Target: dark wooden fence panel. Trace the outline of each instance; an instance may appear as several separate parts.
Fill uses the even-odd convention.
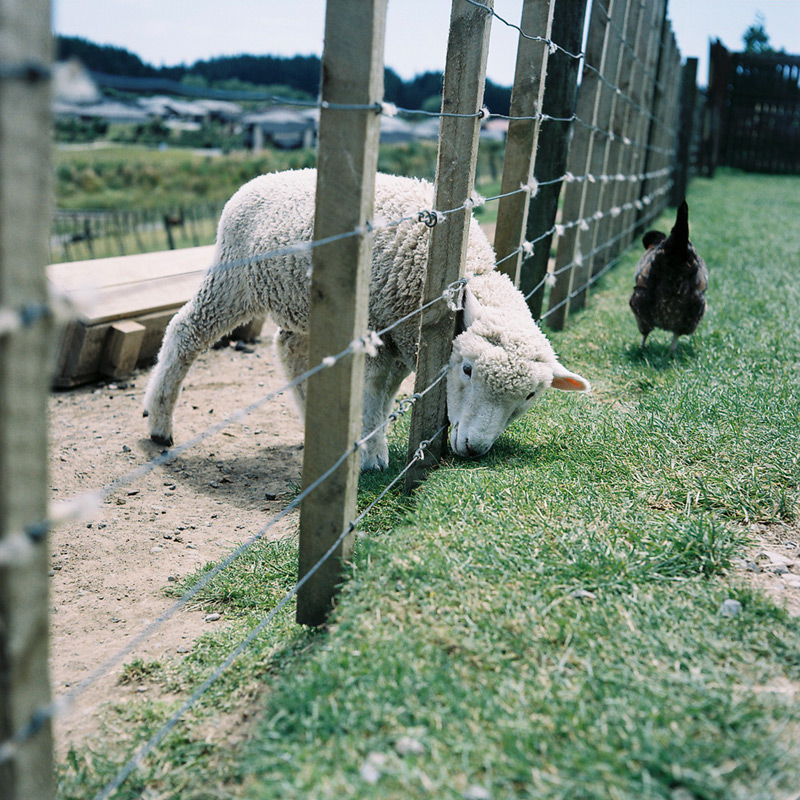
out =
[[[704,149],[707,174],[712,174],[716,166],[730,166],[749,171],[784,174],[800,174],[800,56],[781,53],[730,53],[717,41],[710,46],[711,69],[709,80],[709,101],[710,123]]]

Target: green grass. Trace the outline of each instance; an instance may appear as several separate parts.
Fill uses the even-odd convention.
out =
[[[797,526],[800,386],[800,179],[719,172],[714,180],[694,180],[689,196],[693,240],[710,268],[709,310],[697,333],[668,357],[669,333],[655,332],[643,353],[627,303],[638,247],[601,281],[585,309],[551,338],[564,363],[593,381],[591,397],[553,393],[505,433],[488,456],[477,462],[454,460],[433,473],[412,499],[393,494],[367,518],[331,624],[324,633],[296,629],[288,607],[116,796],[172,798],[438,798],[489,797],[573,800],[785,800],[800,784],[799,749],[800,621],[751,588],[730,566],[747,542],[751,522]],[[204,637],[183,665],[134,663],[130,679],[153,680],[184,694],[218,664],[291,583],[296,549],[286,542],[262,545],[201,595],[204,608],[223,610],[229,622],[221,633]],[[108,722],[117,739],[72,756],[62,771],[60,798],[84,798],[107,780],[132,747],[158,727],[171,705],[146,702],[121,706]],[[359,501],[362,507],[400,470],[405,452],[405,424],[394,430],[388,474],[363,476]],[[225,733],[207,737],[207,731],[243,709],[256,720],[245,741],[229,746]],[[718,612],[727,597],[741,601],[742,613],[729,619]],[[409,739],[420,752],[400,753]]]

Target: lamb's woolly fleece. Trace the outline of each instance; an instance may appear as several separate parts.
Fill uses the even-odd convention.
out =
[[[420,179],[392,176],[378,173],[375,186],[374,217],[388,222],[411,217],[403,222],[377,231],[374,237],[370,288],[369,327],[379,331],[417,309],[421,303],[430,231],[416,220],[419,210],[433,209],[433,185]],[[219,223],[215,263],[222,264],[284,247],[296,242],[312,240],[317,170],[306,169],[263,175],[252,180],[237,191],[225,206]],[[304,333],[308,332],[311,254],[307,251],[254,264],[236,275],[247,272],[247,287],[241,287],[244,293],[252,292],[281,328]],[[479,275],[493,270],[495,254],[476,220],[472,218],[466,262],[466,275]],[[413,319],[392,331],[390,337],[410,369],[415,365],[418,319]]]
[[[526,393],[530,386],[548,388],[558,359],[549,341],[533,320],[523,297],[506,275],[495,271],[470,277],[468,285],[480,307],[467,329],[457,337],[453,351],[476,366],[490,390],[497,395]]]

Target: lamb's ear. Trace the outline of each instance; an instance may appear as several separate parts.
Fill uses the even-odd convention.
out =
[[[462,324],[465,331],[469,327],[483,314],[483,309],[480,303],[467,284],[464,291],[463,306],[463,320]]]
[[[551,388],[567,391],[576,391],[587,392],[591,390],[591,385],[585,378],[564,368],[561,364],[557,363],[554,371],[554,375]]]

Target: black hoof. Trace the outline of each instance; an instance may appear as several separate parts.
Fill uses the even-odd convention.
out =
[[[170,447],[173,445],[173,437],[163,437],[152,433],[150,437],[153,442],[163,446]]]

